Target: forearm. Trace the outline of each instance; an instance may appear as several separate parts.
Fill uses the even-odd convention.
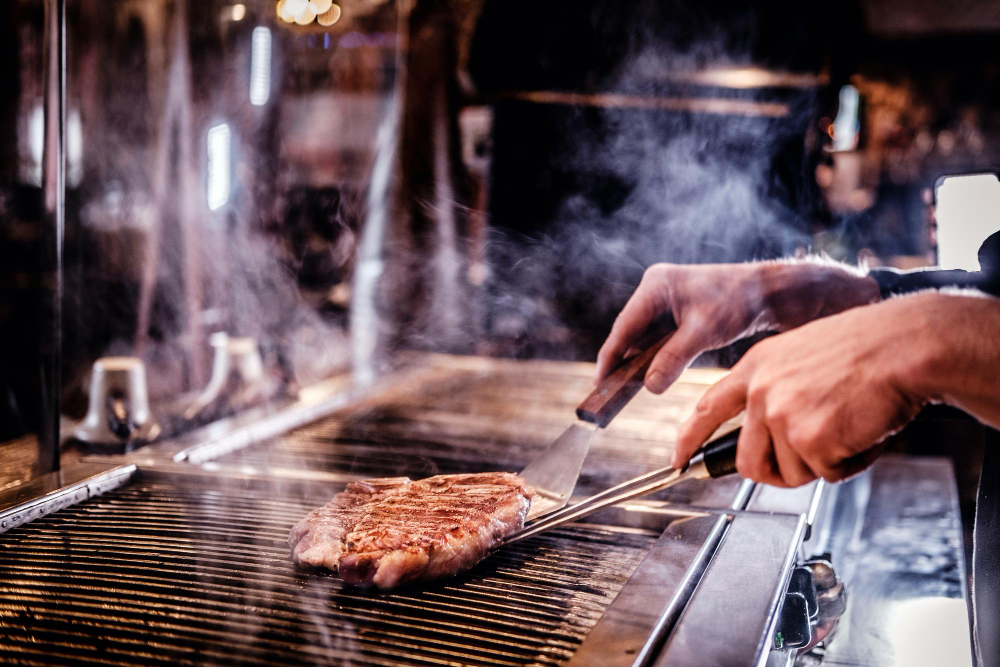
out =
[[[762,312],[760,330],[766,329],[780,331],[792,329],[813,320],[835,314],[857,306],[866,305],[880,300],[879,284],[859,269],[827,259],[813,257],[800,260],[790,260],[760,263],[761,302]]]
[[[899,381],[912,385],[925,400],[944,403],[958,407],[992,426],[1000,428],[1000,299],[970,291],[928,292],[891,300],[910,303],[906,306],[919,316],[918,344],[912,346],[916,354],[908,363],[907,377],[901,377]]]

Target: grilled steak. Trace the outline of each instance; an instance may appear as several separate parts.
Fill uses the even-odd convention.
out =
[[[411,581],[425,581],[455,574],[474,565],[505,537],[522,528],[534,491],[514,473],[440,475],[416,481],[404,477],[375,479],[352,483],[323,507],[313,511],[292,528],[289,539],[293,557],[298,563],[329,568],[350,584],[388,589]]]

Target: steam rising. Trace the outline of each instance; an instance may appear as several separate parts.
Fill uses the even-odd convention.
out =
[[[531,335],[570,324],[570,328],[595,329],[595,340],[603,334],[647,267],[655,262],[729,262],[790,256],[810,246],[808,221],[810,187],[805,147],[806,123],[816,103],[811,90],[788,96],[785,115],[653,110],[599,105],[605,97],[594,95],[595,107],[575,108],[552,105],[545,109],[518,109],[516,119],[537,118],[558,135],[549,163],[542,169],[525,166],[529,175],[518,181],[517,163],[495,156],[503,176],[515,180],[513,187],[500,182],[493,193],[495,213],[489,248],[495,277],[491,291],[492,331],[506,336]],[[610,89],[636,91],[635,100],[665,97],[673,105],[712,97],[735,98],[751,106],[760,99],[760,92],[662,86],[664,63],[680,68],[680,77],[691,61],[704,61],[712,45],[700,44],[698,57],[688,53],[676,58],[655,49],[636,54],[607,85]],[[542,234],[526,234],[508,229],[518,215],[538,220],[537,213],[512,203],[520,190],[529,190],[528,202],[544,201],[548,193],[530,192],[532,178],[557,182],[575,179],[586,185],[567,191],[549,220],[542,221]],[[586,357],[594,352],[585,347],[574,354]]]

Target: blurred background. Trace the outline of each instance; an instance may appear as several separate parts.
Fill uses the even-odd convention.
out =
[[[5,442],[2,488],[48,467],[30,446],[57,405],[61,440],[82,437],[95,359],[128,356],[142,360],[161,438],[346,373],[370,381],[405,348],[510,357],[590,360],[646,267],[655,262],[728,262],[823,253],[845,262],[915,268],[940,263],[970,267],[969,252],[995,225],[1000,127],[1000,8],[990,1],[868,0],[832,4],[581,0],[525,3],[484,0],[203,0],[66,1],[65,231],[61,260],[44,199],[47,14],[42,0],[9,0],[0,7],[0,319],[0,442]],[[944,225],[936,197],[947,192],[952,219],[972,200],[984,214],[974,230]],[[218,389],[229,373],[220,363],[240,368],[243,384],[235,394]],[[712,365],[730,365],[746,345],[706,357]],[[979,175],[943,186],[943,176]]]

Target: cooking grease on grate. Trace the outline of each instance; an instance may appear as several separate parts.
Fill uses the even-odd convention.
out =
[[[149,483],[129,486],[63,510],[7,533],[0,542],[0,586],[4,603],[0,613],[0,661],[47,664],[151,664],[155,663],[294,664],[556,665],[568,659],[620,589],[656,536],[581,525],[566,528],[505,548],[466,573],[440,583],[385,593],[348,587],[331,575],[295,569],[288,560],[287,536],[290,525],[318,500],[267,493]]]

